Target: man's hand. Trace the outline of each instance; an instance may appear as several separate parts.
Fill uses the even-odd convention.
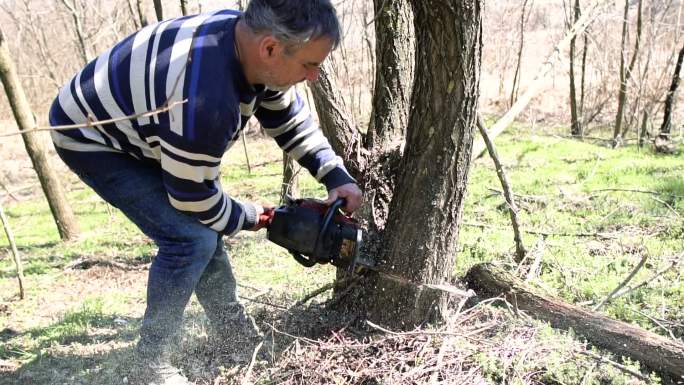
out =
[[[363,198],[361,189],[357,185],[353,183],[342,185],[329,191],[328,198],[325,202],[326,205],[330,205],[340,198],[346,198],[346,205],[343,209],[348,213],[352,213],[353,212],[360,207]]]
[[[274,207],[269,206],[265,207],[257,204],[254,204],[258,220],[254,227],[248,230],[251,231],[257,231],[268,226],[273,218],[274,211]]]

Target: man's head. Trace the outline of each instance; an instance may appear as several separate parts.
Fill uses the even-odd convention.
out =
[[[340,43],[341,37],[340,27],[335,10],[329,0],[252,0],[244,14],[245,23],[251,33],[255,37],[256,51],[261,69],[260,80],[270,88],[283,89],[305,80],[314,80],[318,77],[320,64],[335,47]]]

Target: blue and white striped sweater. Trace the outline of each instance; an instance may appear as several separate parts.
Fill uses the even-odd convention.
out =
[[[54,126],[83,123],[139,114],[183,101],[164,113],[87,128],[52,131],[52,137],[56,146],[62,149],[92,154],[93,161],[97,161],[97,152],[114,151],[127,153],[140,160],[157,162],[160,166],[170,203],[176,208],[193,216],[216,231],[231,235],[243,228],[251,227],[253,218],[246,218],[246,213],[255,211],[250,204],[237,202],[223,192],[219,179],[219,168],[222,155],[236,140],[253,114],[278,144],[329,189],[353,181],[312,118],[302,99],[293,88],[283,93],[262,88],[256,89],[248,85],[234,51],[234,32],[239,13],[230,9],[216,12],[174,19],[148,26],[125,39],[87,65],[61,90],[50,111],[50,124]]]

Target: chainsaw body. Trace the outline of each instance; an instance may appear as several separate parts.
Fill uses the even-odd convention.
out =
[[[362,230],[355,220],[341,213],[340,209],[346,201],[339,199],[329,207],[318,201],[309,199],[287,200],[286,204],[274,210],[268,227],[267,238],[271,241],[287,249],[300,264],[309,267],[319,264],[331,263],[332,265],[354,271],[362,241]]]

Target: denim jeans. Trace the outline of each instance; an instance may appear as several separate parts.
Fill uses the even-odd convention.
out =
[[[82,153],[59,149],[58,153],[67,165],[89,186],[106,201],[119,209],[157,244],[158,250],[149,270],[147,290],[147,305],[140,333],[139,352],[153,356],[165,353],[167,347],[179,333],[184,310],[194,290],[213,327],[221,327],[241,306],[237,303],[236,282],[220,234],[202,224],[196,219],[177,210],[170,204],[162,180],[161,168],[152,162],[144,162],[122,153],[105,152],[97,153],[97,162],[93,162],[93,153]]]

